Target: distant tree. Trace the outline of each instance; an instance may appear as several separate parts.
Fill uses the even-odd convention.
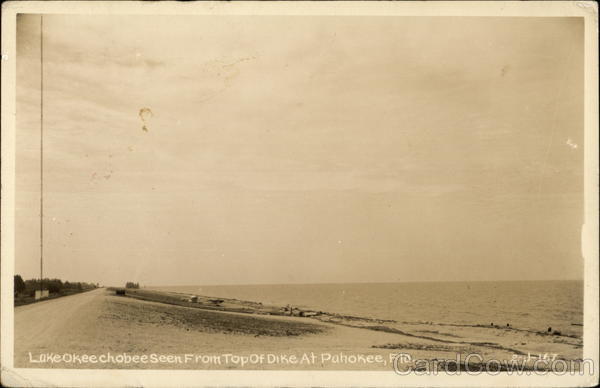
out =
[[[21,293],[25,292],[26,288],[26,285],[21,276],[17,274],[17,275],[14,276],[14,289],[15,293]]]
[[[35,291],[40,289],[40,280],[38,279],[29,279],[25,281],[26,288],[25,293],[29,296],[34,296],[35,292]]]
[[[130,288],[137,289],[139,288],[139,283],[129,282],[126,283],[126,288]]]
[[[62,281],[59,279],[44,279],[43,283],[45,288],[50,292],[48,293],[60,293],[64,287]]]

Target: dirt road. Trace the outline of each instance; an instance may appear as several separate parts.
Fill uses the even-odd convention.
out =
[[[99,300],[105,292],[104,288],[96,290],[40,302],[18,307],[15,308],[15,341],[21,347],[25,349],[29,348],[33,349],[38,347],[49,340],[53,341],[64,333],[68,333],[70,328],[74,325],[79,326],[83,317],[89,318],[99,311],[96,307]]]
[[[15,366],[34,366],[29,361],[29,352],[36,354],[46,352],[71,351],[80,351],[88,344],[100,339],[100,333],[96,324],[102,311],[103,300],[106,293],[106,289],[98,289],[92,291],[26,305],[15,308]]]

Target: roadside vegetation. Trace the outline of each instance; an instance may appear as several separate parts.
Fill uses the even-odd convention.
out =
[[[63,281],[60,279],[50,279],[46,278],[42,280],[43,289],[48,290],[49,295],[47,299],[70,295],[94,289],[100,286],[99,284],[80,282],[75,282]],[[18,306],[35,302],[35,291],[40,289],[40,279],[31,279],[25,280],[18,274],[14,276],[14,305]]]

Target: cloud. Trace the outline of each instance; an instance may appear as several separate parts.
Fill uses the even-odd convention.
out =
[[[289,263],[327,258],[332,276],[350,260],[359,263],[370,251],[380,269],[408,254],[415,263],[415,274],[438,265],[433,258],[452,252],[465,266],[482,258],[499,236],[551,262],[558,254],[541,243],[564,233],[570,241],[562,252],[577,251],[580,211],[582,154],[558,141],[548,147],[549,134],[582,144],[581,78],[570,69],[581,68],[580,26],[558,18],[493,18],[247,17],[54,15],[45,17],[45,153],[47,206],[53,216],[68,217],[80,234],[66,249],[60,244],[64,226],[53,229],[52,255],[66,268],[76,252],[81,262],[117,263],[143,246],[135,260],[160,261],[166,254],[174,264],[197,260],[198,252],[210,252],[217,245],[229,247],[222,265],[233,266],[250,258],[263,266],[281,262],[277,275],[283,278]],[[39,38],[35,16],[19,18],[17,184],[23,195],[19,198],[20,250],[31,253],[36,230],[37,182],[39,175]],[[138,112],[146,107],[153,113],[144,132]],[[513,247],[493,257],[514,263]],[[338,239],[351,249],[339,251]],[[536,233],[535,244],[524,237]],[[260,273],[252,281],[266,281]],[[177,230],[177,238],[165,234]],[[215,274],[213,281],[227,280]]]

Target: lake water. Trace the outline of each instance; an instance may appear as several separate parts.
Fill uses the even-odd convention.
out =
[[[583,323],[583,281],[516,281],[511,282],[443,282],[328,284],[292,285],[199,286],[182,286],[148,287],[153,289],[227,298],[232,298],[283,306],[287,305],[356,316],[396,320],[400,322],[424,322],[464,324],[505,325],[509,322],[513,327],[544,330],[548,327],[570,331],[573,323]]]

